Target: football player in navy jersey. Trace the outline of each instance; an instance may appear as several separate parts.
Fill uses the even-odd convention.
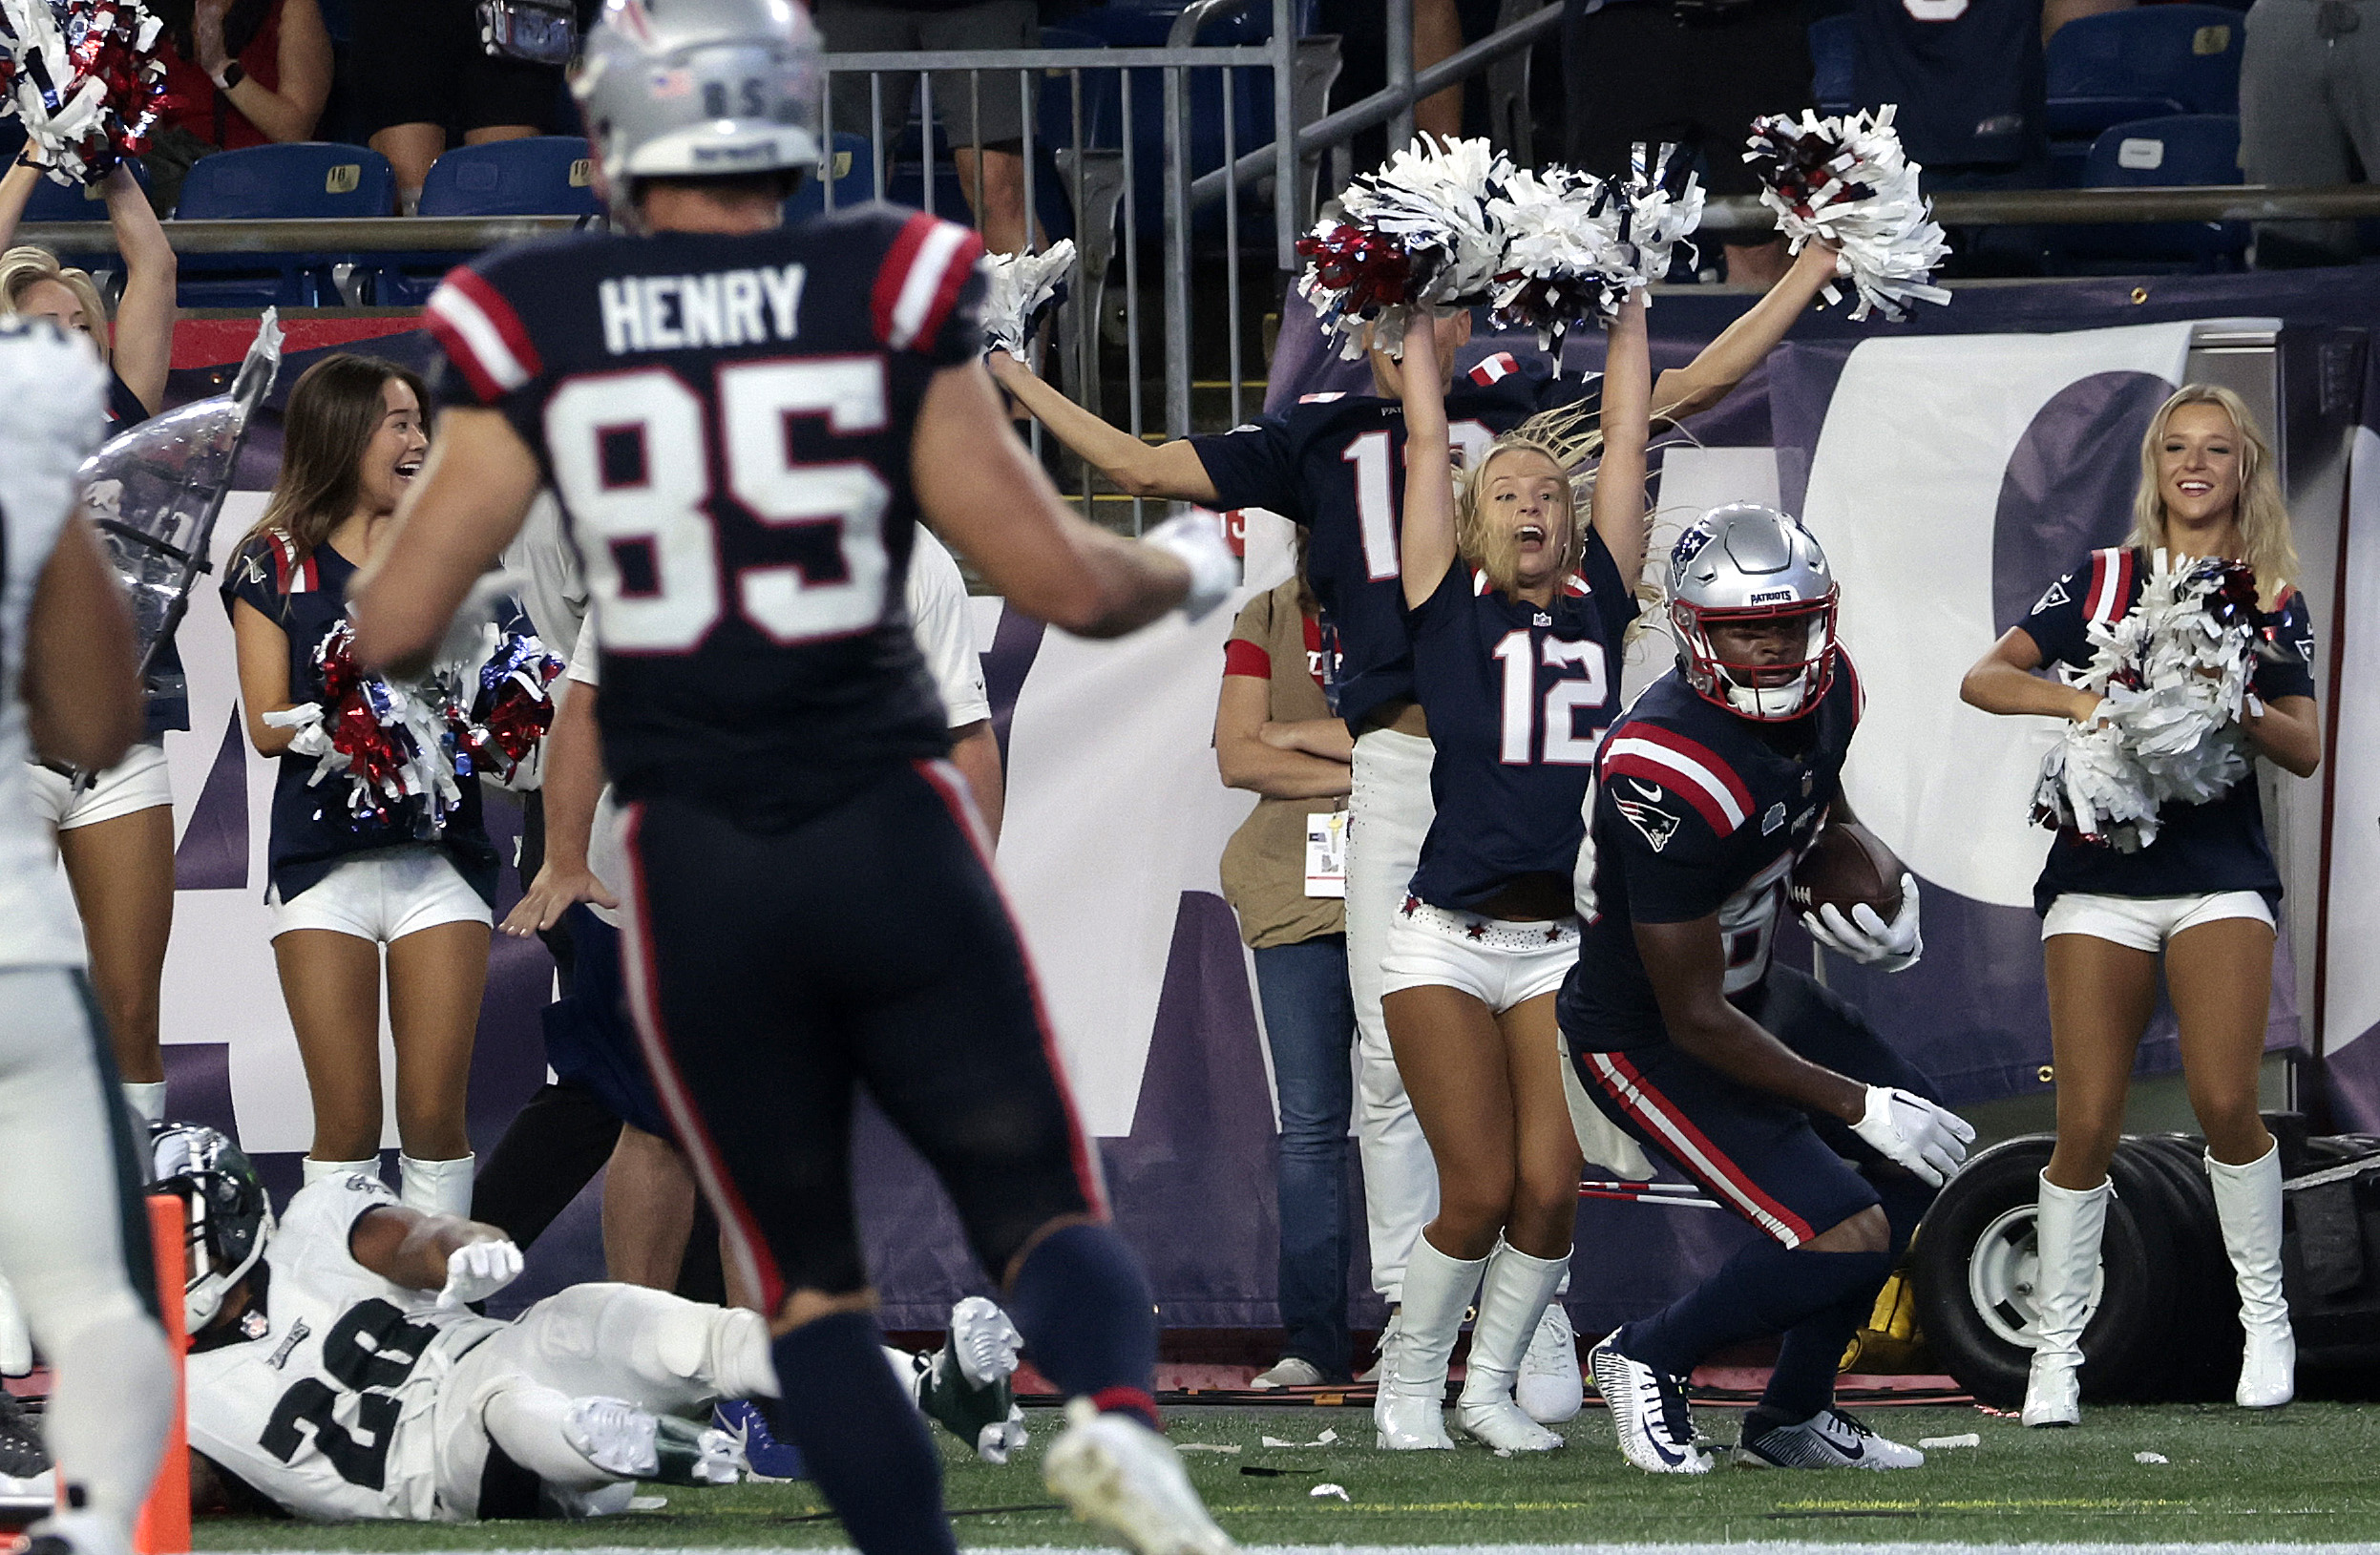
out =
[[[2034,893],[2043,932],[2056,1082],[2057,1140],[2039,1186],[2037,1335],[2021,1418],[2030,1427],[2076,1422],[2081,1343],[2111,1187],[2108,1178],[2138,1044],[2156,1002],[2160,952],[2193,1109],[2206,1137],[2206,1166],[2239,1292],[2245,1347],[2235,1397],[2242,1407],[2276,1407],[2293,1397],[2294,1344],[2282,1276],[2282,1192],[2279,1149],[2259,1117],[2258,1077],[2265,1040],[2281,880],[2265,837],[2256,776],[2250,769],[2218,799],[2162,806],[2155,840],[2134,851],[2095,844],[2069,830],[2054,841]],[[2115,626],[2134,609],[2156,554],[2241,559],[2254,572],[2268,654],[2258,662],[2237,722],[2250,749],[2301,778],[2315,772],[2323,751],[2307,607],[2288,582],[2299,567],[2270,451],[2239,396],[2218,386],[2188,385],[2164,403],[2144,434],[2133,535],[2054,581],[2024,620],[2007,631],[1964,680],[1964,700],[1987,711],[2091,721],[2100,698],[2074,683],[2096,657],[2091,629]]]
[[[1228,1550],[1156,1427],[1152,1299],[1137,1262],[1106,1224],[1094,1147],[1079,1126],[1016,929],[1005,912],[901,598],[916,521],[928,516],[1017,609],[1084,635],[1118,636],[1179,607],[1200,615],[1227,598],[1238,574],[1213,522],[1186,519],[1127,542],[1074,518],[1015,436],[981,363],[979,241],[963,228],[877,203],[780,225],[788,188],[819,160],[819,44],[804,11],[784,0],[608,0],[574,78],[608,204],[629,230],[503,250],[452,274],[426,310],[465,401],[444,412],[431,461],[355,600],[358,654],[398,666],[427,658],[545,480],[558,490],[600,617],[603,763],[629,812],[623,956],[631,1007],[662,1103],[774,1333],[778,1434],[796,1446],[859,1549],[951,1552],[935,1447],[880,1355],[848,1180],[853,1093],[862,1086],[935,1167],[1040,1369],[1074,1398],[1071,1425],[1044,1457],[1044,1477],[1075,1509],[1145,1552]]]
[[[1770,1382],[1744,1424],[1738,1460],[1753,1466],[1899,1468],[1923,1462],[1922,1455],[1878,1437],[1832,1404],[1837,1363],[1942,1180],[1962,1162],[1972,1132],[1852,1009],[1801,972],[1772,964],[1773,938],[1794,864],[1826,823],[1850,823],[1838,780],[1860,710],[1856,674],[1834,641],[1837,592],[1818,543],[1795,519],[1745,502],[1712,510],[1682,535],[1671,557],[1669,590],[1680,662],[1641,695],[1601,743],[1587,846],[1579,856],[1581,955],[1559,998],[1560,1023],[1586,1092],[1606,1116],[1765,1233],[1670,1307],[1616,1330],[1589,1357],[1628,1460],[1650,1472],[1707,1473],[1713,1460],[1697,1444],[1684,1384],[1698,1360],[1724,1344],[1773,1332],[1783,1341]],[[1871,906],[1822,907],[1811,932],[1851,959],[1900,971],[1921,954],[1915,881],[1904,875],[1900,911],[1888,923]]]
[[[1432,820],[1430,731],[1415,694],[1396,536],[1405,470],[1403,418],[1396,363],[1378,351],[1370,357],[1375,395],[1316,394],[1232,431],[1148,445],[1075,405],[1005,352],[991,358],[993,376],[1068,447],[1127,492],[1225,509],[1262,507],[1309,530],[1308,575],[1338,648],[1334,707],[1356,736],[1346,854],[1348,962],[1358,1030],[1358,1130],[1375,1289],[1394,1307],[1401,1301],[1406,1258],[1439,1199],[1432,1163],[1392,1054],[1381,1011],[1381,956]],[[1599,394],[1594,379],[1559,378],[1502,352],[1456,374],[1454,356],[1470,338],[1471,315],[1462,313],[1435,320],[1435,354],[1446,383],[1445,411],[1452,442],[1469,455],[1536,413],[1566,407],[1590,412]],[[1681,417],[1715,406],[1768,353],[1834,273],[1835,251],[1812,244],[1788,275],[1684,368],[1660,372],[1652,391],[1654,418]],[[1581,1397],[1574,1338],[1561,1305],[1550,1305],[1524,1370],[1520,1397],[1534,1418],[1551,1423],[1576,1415]]]
[[[1576,515],[1570,448],[1536,421],[1497,438],[1465,469],[1458,497],[1433,333],[1413,330],[1402,365],[1406,469],[1401,558],[1416,689],[1432,726],[1434,818],[1388,941],[1382,969],[1386,1020],[1396,1059],[1438,1168],[1441,1208],[1411,1248],[1397,1334],[1386,1351],[1376,1414],[1379,1444],[1395,1451],[1451,1447],[1441,1415],[1452,1346],[1475,1294],[1478,1312],[1458,1417],[1465,1433],[1497,1451],[1547,1451],[1564,1444],[1514,1403],[1518,1366],[1568,1267],[1582,1156],[1566,1102],[1553,1001],[1578,942],[1571,885],[1595,741],[1616,712],[1622,634],[1638,613],[1630,579],[1642,572],[1650,374],[1642,298],[1625,305],[1611,329],[1590,524]]]

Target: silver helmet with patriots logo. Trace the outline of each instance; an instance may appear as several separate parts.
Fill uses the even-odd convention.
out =
[[[626,206],[632,181],[642,177],[685,178],[814,169],[822,158],[820,37],[799,0],[606,0],[570,81],[604,181],[606,197],[617,212]]]
[[[1740,501],[1712,509],[1685,530],[1672,551],[1668,585],[1670,612],[1684,677],[1698,694],[1740,716],[1764,722],[1791,720],[1814,708],[1831,683],[1836,662],[1837,587],[1822,547],[1797,519],[1766,505]],[[1800,627],[1792,648],[1773,662],[1730,661],[1715,647],[1710,634],[1714,627],[1785,622]]]

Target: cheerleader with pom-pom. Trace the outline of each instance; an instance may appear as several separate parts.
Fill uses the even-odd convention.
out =
[[[2061,827],[2034,893],[2041,913],[2056,1080],[2057,1144],[2039,1186],[2037,1340],[2022,1414],[2025,1425],[2068,1425],[2077,1420],[2083,1337],[2130,1070],[2156,1000],[2160,952],[2192,1105],[2206,1138],[2206,1166],[2240,1294],[2245,1351],[2235,1397],[2243,1407],[2278,1406],[2293,1395],[2294,1344],[2281,1278],[2282,1198],[2278,1147],[2259,1119],[2258,1082],[2266,1028],[2281,882],[2265,837],[2253,758],[2262,756],[2301,778],[2314,772],[2322,753],[2309,615],[2290,584],[2298,564],[2269,448],[2239,396],[2222,388],[2193,384],[2164,403],[2144,436],[2133,532],[2124,547],[2096,552],[2058,580],[1964,678],[1963,699],[1990,713],[2045,715],[2070,722],[2045,775],[2041,813]]]
[[[259,753],[279,759],[268,855],[275,958],[312,1098],[315,1121],[305,1181],[353,1171],[377,1176],[383,1110],[378,1044],[385,944],[404,1203],[431,1213],[468,1214],[474,1164],[465,1128],[465,1094],[490,946],[497,856],[482,827],[477,778],[438,758],[449,726],[436,692],[394,687],[362,673],[348,650],[347,585],[373,549],[425,457],[427,389],[417,375],[391,363],[341,353],[317,364],[299,380],[287,402],[283,470],[266,510],[229,563],[222,592],[233,620],[246,728]]]

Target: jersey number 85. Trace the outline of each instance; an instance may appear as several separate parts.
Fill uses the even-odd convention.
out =
[[[881,432],[887,421],[886,374],[879,357],[728,363],[717,368],[715,410],[673,372],[658,368],[578,378],[559,389],[545,408],[545,436],[560,497],[575,525],[603,619],[603,645],[608,652],[663,654],[692,651],[729,609],[781,647],[866,631],[884,616],[888,559],[880,523],[892,494],[879,473],[864,459],[813,463],[793,459],[790,430],[797,417],[820,417],[835,437]],[[768,529],[832,528],[840,567],[775,563],[729,566],[724,561],[713,505],[725,497]]]

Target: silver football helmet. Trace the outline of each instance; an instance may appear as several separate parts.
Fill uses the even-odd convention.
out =
[[[1816,706],[1834,676],[1838,591],[1823,552],[1809,532],[1791,516],[1760,504],[1739,501],[1712,509],[1686,529],[1672,551],[1669,580],[1670,611],[1685,678],[1699,695],[1741,716],[1764,722],[1790,720]],[[1728,662],[1714,647],[1709,633],[1713,625],[1789,620],[1804,629],[1798,652],[1771,663]]]
[[[151,1188],[182,1198],[187,1214],[184,1304],[185,1333],[195,1335],[216,1317],[226,1293],[252,1269],[263,1253],[276,1224],[268,1196],[250,1160],[229,1137],[204,1124],[165,1122],[150,1125]]]
[[[799,0],[606,0],[571,81],[613,206],[625,207],[633,179],[649,177],[699,177],[813,168],[821,161],[820,37]]]

